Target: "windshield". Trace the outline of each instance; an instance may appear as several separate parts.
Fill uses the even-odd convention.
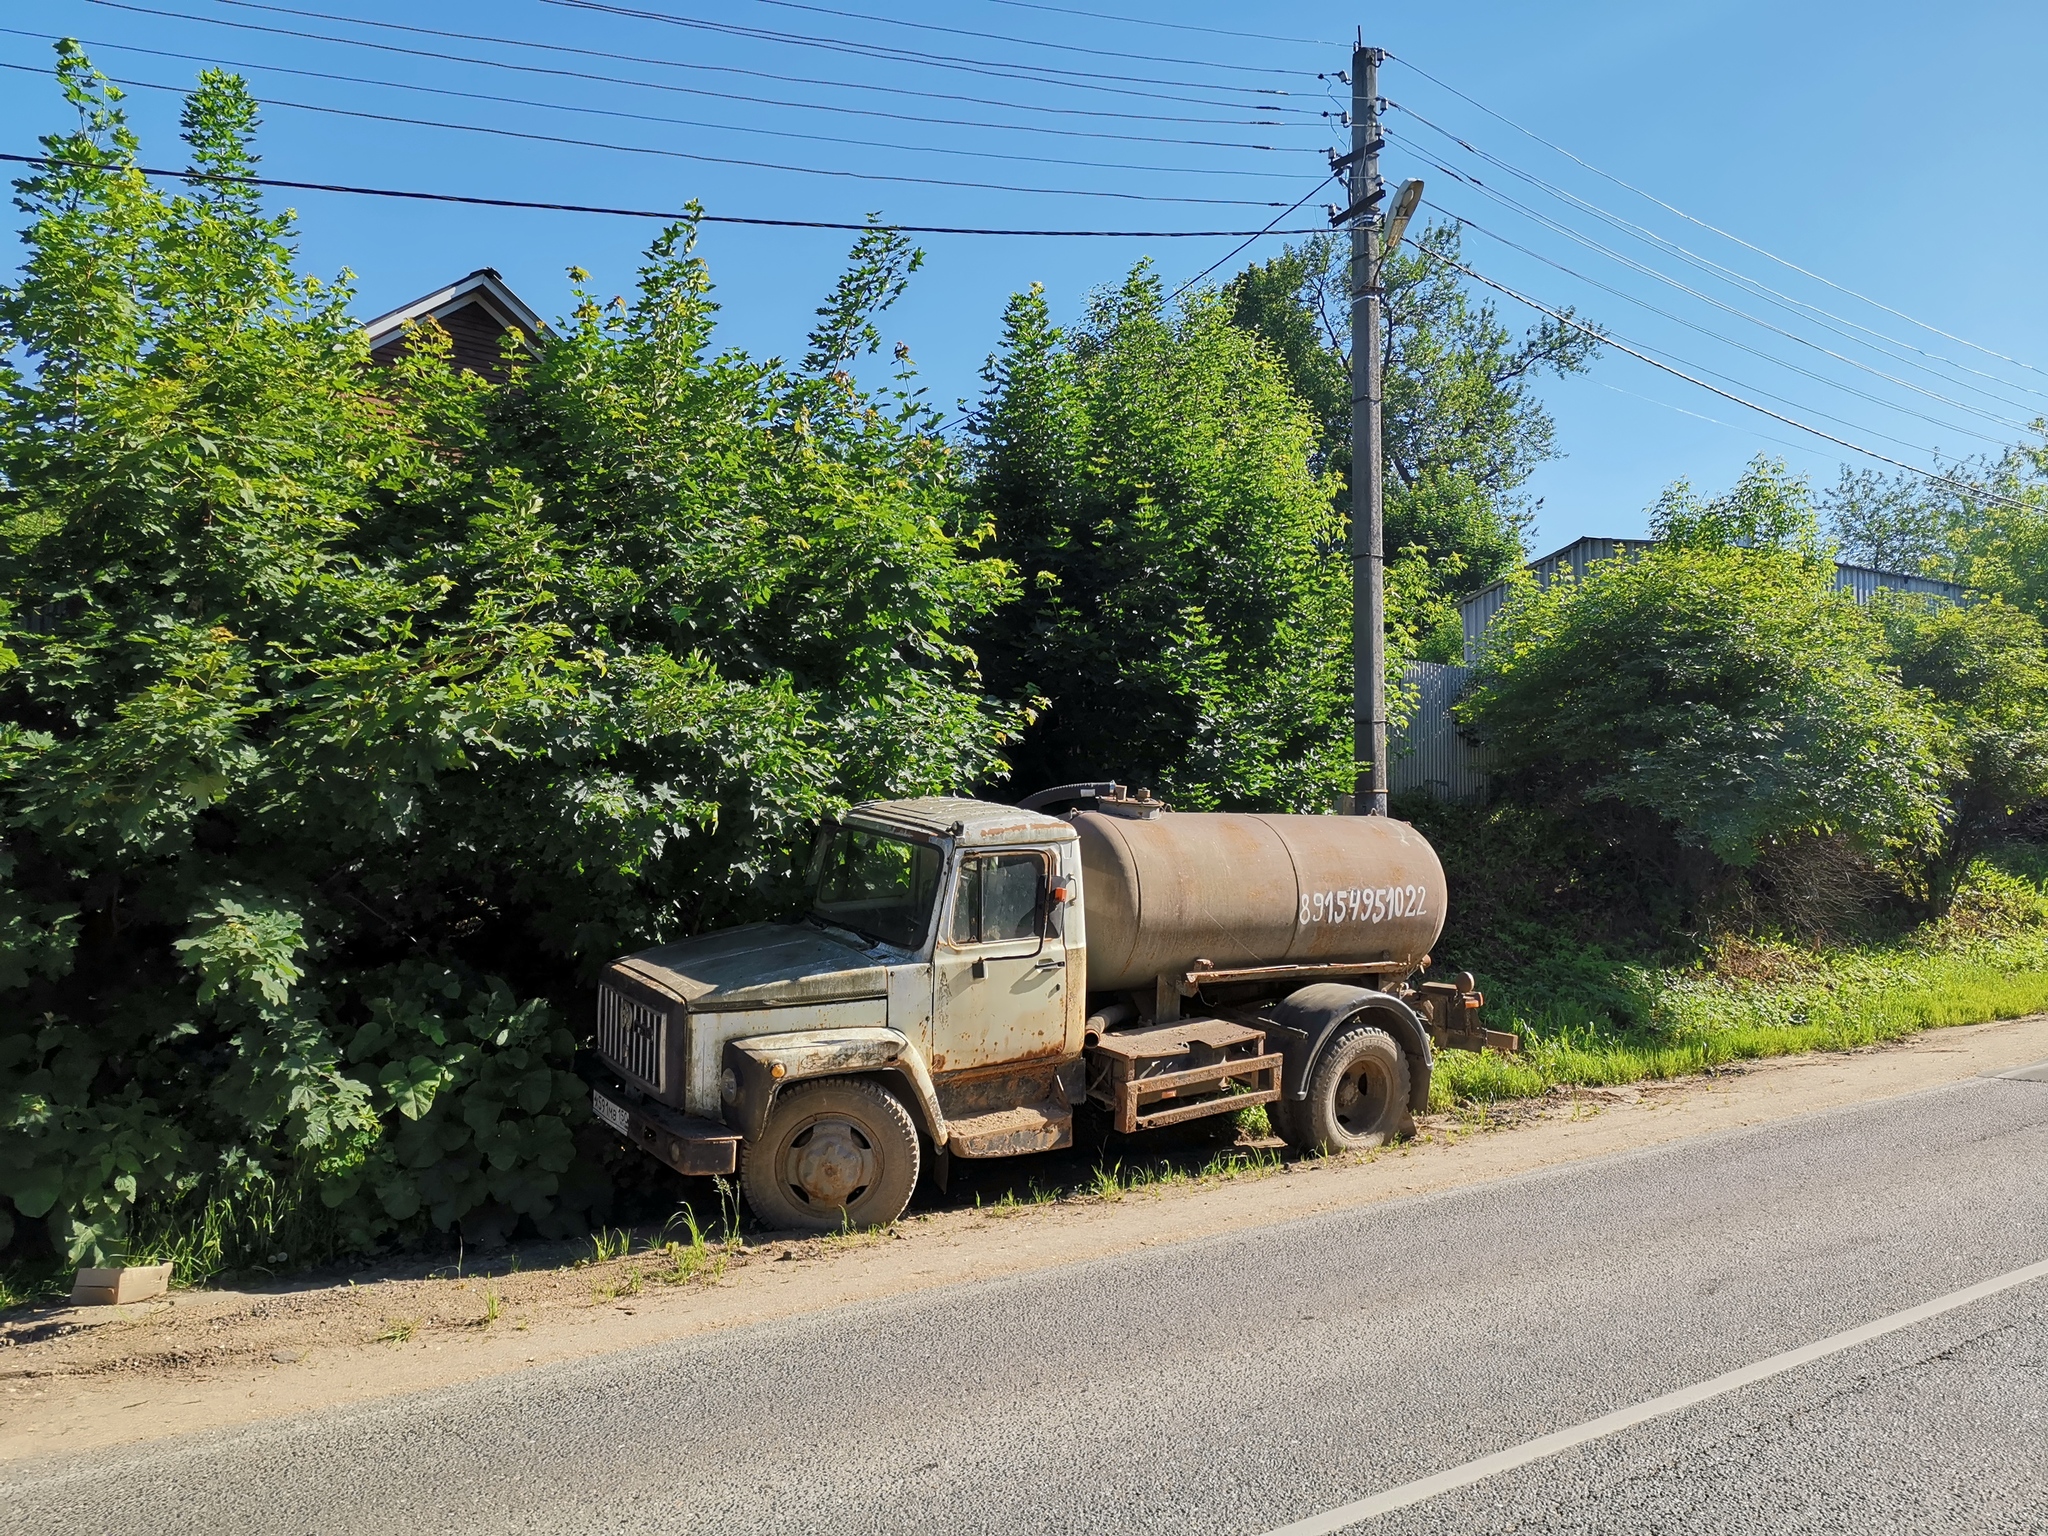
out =
[[[850,827],[831,830],[820,840],[812,870],[812,912],[819,918],[903,949],[919,948],[927,934],[939,884],[941,854],[936,848]]]

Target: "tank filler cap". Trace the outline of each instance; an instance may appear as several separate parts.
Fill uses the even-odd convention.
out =
[[[1148,787],[1130,791],[1118,785],[1114,794],[1098,798],[1096,809],[1104,813],[1126,819],[1154,819],[1168,809],[1164,802],[1153,797]]]

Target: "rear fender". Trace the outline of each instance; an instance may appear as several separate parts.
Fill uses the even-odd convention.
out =
[[[825,1077],[871,1075],[885,1078],[905,1089],[913,1111],[935,1143],[943,1146],[944,1122],[927,1067],[904,1034],[882,1026],[859,1026],[750,1037],[728,1041],[723,1050],[720,1092],[725,1122],[749,1142],[760,1138],[778,1092],[786,1084]]]
[[[1305,1099],[1310,1075],[1326,1044],[1344,1027],[1355,1022],[1369,1023],[1386,1031],[1401,1046],[1410,1066],[1409,1113],[1420,1114],[1427,1108],[1434,1064],[1427,1027],[1405,1001],[1381,991],[1337,983],[1317,983],[1297,990],[1277,1005],[1270,1016],[1278,1029],[1283,1060],[1282,1097],[1294,1103]]]

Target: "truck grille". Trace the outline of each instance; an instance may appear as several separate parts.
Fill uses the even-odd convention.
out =
[[[600,1054],[615,1068],[658,1092],[664,1091],[663,1070],[665,1058],[667,1019],[665,1012],[645,1005],[610,986],[599,985],[597,1015],[597,1043]]]

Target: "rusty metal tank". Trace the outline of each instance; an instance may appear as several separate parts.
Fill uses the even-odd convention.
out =
[[[1304,963],[1404,961],[1404,970],[1417,967],[1444,927],[1447,888],[1440,860],[1423,836],[1406,823],[1381,816],[1176,813],[1159,809],[1139,816],[1098,809],[1073,815],[1082,860],[1090,993],[1150,987],[1160,974],[1186,972],[1203,960],[1219,971]]]

